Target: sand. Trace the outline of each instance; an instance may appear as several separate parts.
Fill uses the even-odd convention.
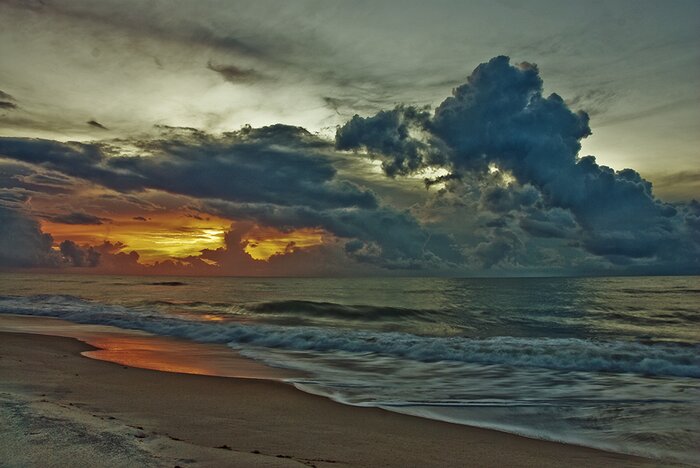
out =
[[[149,466],[294,466],[338,467],[357,466],[445,467],[454,466],[665,466],[669,464],[577,446],[530,439],[501,432],[445,423],[368,408],[350,407],[299,391],[286,384],[270,380],[230,378],[157,371],[87,358],[79,353],[96,350],[87,344],[71,338],[9,332],[1,332],[0,343],[0,466],[97,466],[120,467]]]

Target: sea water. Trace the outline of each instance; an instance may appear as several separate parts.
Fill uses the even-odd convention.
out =
[[[351,405],[379,407],[412,415],[501,430],[533,437],[673,460],[700,464],[700,277],[534,278],[520,279],[368,278],[175,278],[14,274],[0,274],[0,312],[55,317],[80,323],[103,324],[209,343],[224,343],[245,356],[271,366],[294,370],[303,377],[289,379],[297,388]]]

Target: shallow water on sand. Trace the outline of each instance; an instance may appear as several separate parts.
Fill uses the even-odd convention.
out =
[[[54,318],[5,314],[0,314],[0,332],[25,333],[73,338],[92,346],[97,349],[81,352],[84,356],[127,366],[161,371],[200,375],[273,380],[281,381],[299,377],[301,373],[271,367],[242,356],[224,345],[202,343],[176,338],[155,335],[144,331],[123,329],[106,325],[94,325],[80,324]]]
[[[697,442],[700,431],[700,277],[625,278],[447,279],[400,278],[376,279],[154,278],[1,274],[0,279],[0,312],[61,318],[75,322],[108,325],[194,341],[227,345],[232,350],[271,366],[298,372],[290,381],[300,389],[355,405],[383,407],[394,411],[620,451],[699,463]],[[183,346],[178,353],[193,354]]]

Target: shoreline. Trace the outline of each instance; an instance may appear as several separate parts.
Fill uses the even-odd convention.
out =
[[[35,456],[35,461],[48,461],[58,451],[110,458],[110,453],[126,454],[124,461],[117,455],[114,466],[125,466],[135,462],[149,466],[297,466],[301,464],[309,466],[452,466],[456,465],[507,466],[666,466],[670,463],[580,446],[528,438],[508,433],[405,415],[376,408],[363,408],[341,404],[324,397],[308,394],[280,381],[199,375],[149,370],[86,357],[80,354],[97,349],[75,339],[15,332],[0,332],[0,396],[4,401],[3,408],[22,408],[0,436],[0,453],[23,457]],[[52,443],[43,443],[50,451],[42,454],[32,443],[32,430],[47,440],[65,431],[65,427],[52,428],[51,424],[28,424],[37,418],[63,422],[71,428],[83,428],[86,440],[80,437],[51,451]],[[94,442],[95,434],[109,434],[114,446]]]
[[[80,354],[91,359],[157,371],[247,379],[282,380],[300,375],[285,370],[271,367],[242,356],[234,350],[224,344],[200,343],[173,337],[155,335],[145,331],[120,328],[108,325],[81,324],[58,318],[12,314],[1,314],[0,319],[0,332],[26,333],[75,339],[92,347]]]

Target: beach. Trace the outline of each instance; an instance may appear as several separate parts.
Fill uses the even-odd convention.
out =
[[[0,335],[0,417],[0,466],[253,466],[561,466],[668,466],[668,462],[661,462],[573,445],[526,438],[511,434],[392,413],[376,408],[352,407],[303,392],[275,379],[234,378],[159,371],[88,358],[79,354],[96,348],[72,338],[2,331]]]

